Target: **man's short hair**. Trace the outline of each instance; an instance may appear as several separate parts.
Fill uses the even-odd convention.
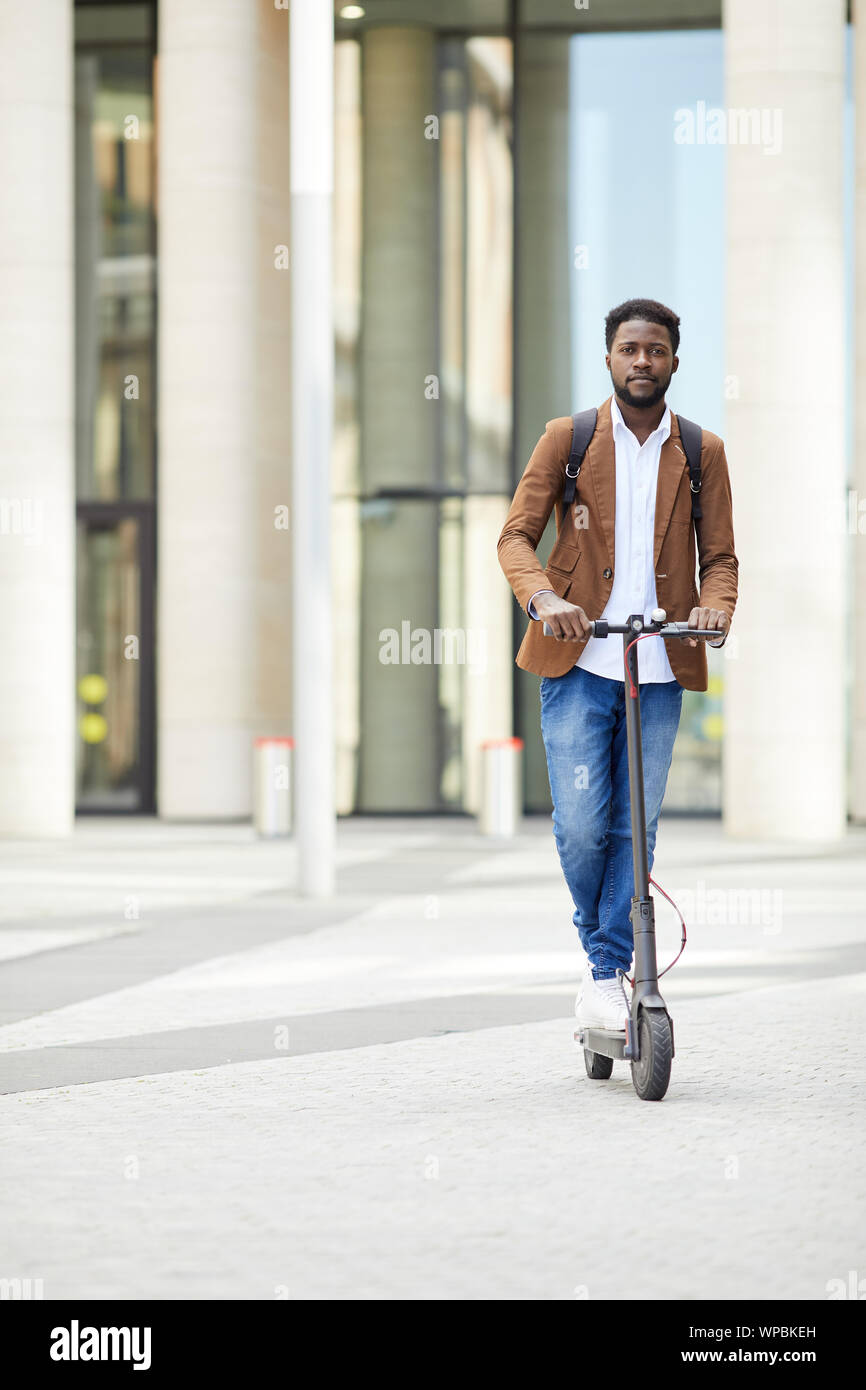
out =
[[[662,325],[668,329],[673,353],[677,354],[680,338],[679,328],[680,318],[671,309],[655,300],[639,298],[633,298],[622,303],[608,313],[605,322],[605,340],[608,353],[611,348],[619,326],[628,320],[641,320]]]

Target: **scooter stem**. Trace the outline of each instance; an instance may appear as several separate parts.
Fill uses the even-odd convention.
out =
[[[638,633],[624,633],[623,638],[624,658],[635,694],[631,697],[628,682],[625,687],[626,705],[626,723],[629,779],[632,792],[630,799],[634,873],[634,894],[643,898],[649,894],[649,876],[646,837],[646,821],[643,774],[640,705],[640,691],[638,673],[638,644],[634,639]]]
[[[631,695],[629,681],[625,683],[626,724],[634,877],[634,890],[630,913],[634,942],[634,990],[630,1017],[636,1022],[640,1005],[657,1008],[666,1007],[659,993],[653,900],[650,896],[641,730],[638,644],[635,640],[645,627],[642,615],[636,613],[627,620],[628,631],[623,634],[624,659],[635,694]]]

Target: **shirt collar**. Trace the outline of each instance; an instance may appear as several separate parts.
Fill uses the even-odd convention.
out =
[[[648,438],[652,438],[656,435],[660,435],[663,440],[669,437],[671,430],[671,413],[669,405],[666,403],[665,411],[659,424]],[[627,426],[617,403],[615,395],[611,396],[611,415],[614,437],[618,428],[629,430]]]

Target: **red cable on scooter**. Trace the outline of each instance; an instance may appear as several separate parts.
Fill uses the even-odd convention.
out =
[[[654,633],[644,633],[632,640],[624,649],[623,658],[626,674],[628,679],[631,698],[636,698],[637,694],[637,690],[632,680],[627,658],[630,650],[636,643],[649,637],[658,635]]]

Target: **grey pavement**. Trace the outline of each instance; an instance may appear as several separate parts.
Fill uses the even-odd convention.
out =
[[[572,1040],[573,995],[582,960],[547,817],[528,819],[514,842],[484,840],[469,819],[353,818],[339,823],[337,896],[308,903],[294,894],[294,842],[257,842],[248,826],[166,826],[150,821],[81,820],[70,842],[0,844],[0,1103],[3,1131],[0,1279],[42,1279],[45,1298],[298,1298],[595,1299],[826,1298],[830,1280],[866,1277],[863,1171],[866,960],[866,828],[852,828],[840,844],[804,846],[731,841],[717,821],[661,817],[653,876],[685,912],[690,945],[663,985],[675,1021],[677,1050],[669,1093],[659,1105],[638,1102],[623,1062],[608,1082],[590,1082]],[[676,954],[680,929],[671,908],[657,895],[660,961]]]

